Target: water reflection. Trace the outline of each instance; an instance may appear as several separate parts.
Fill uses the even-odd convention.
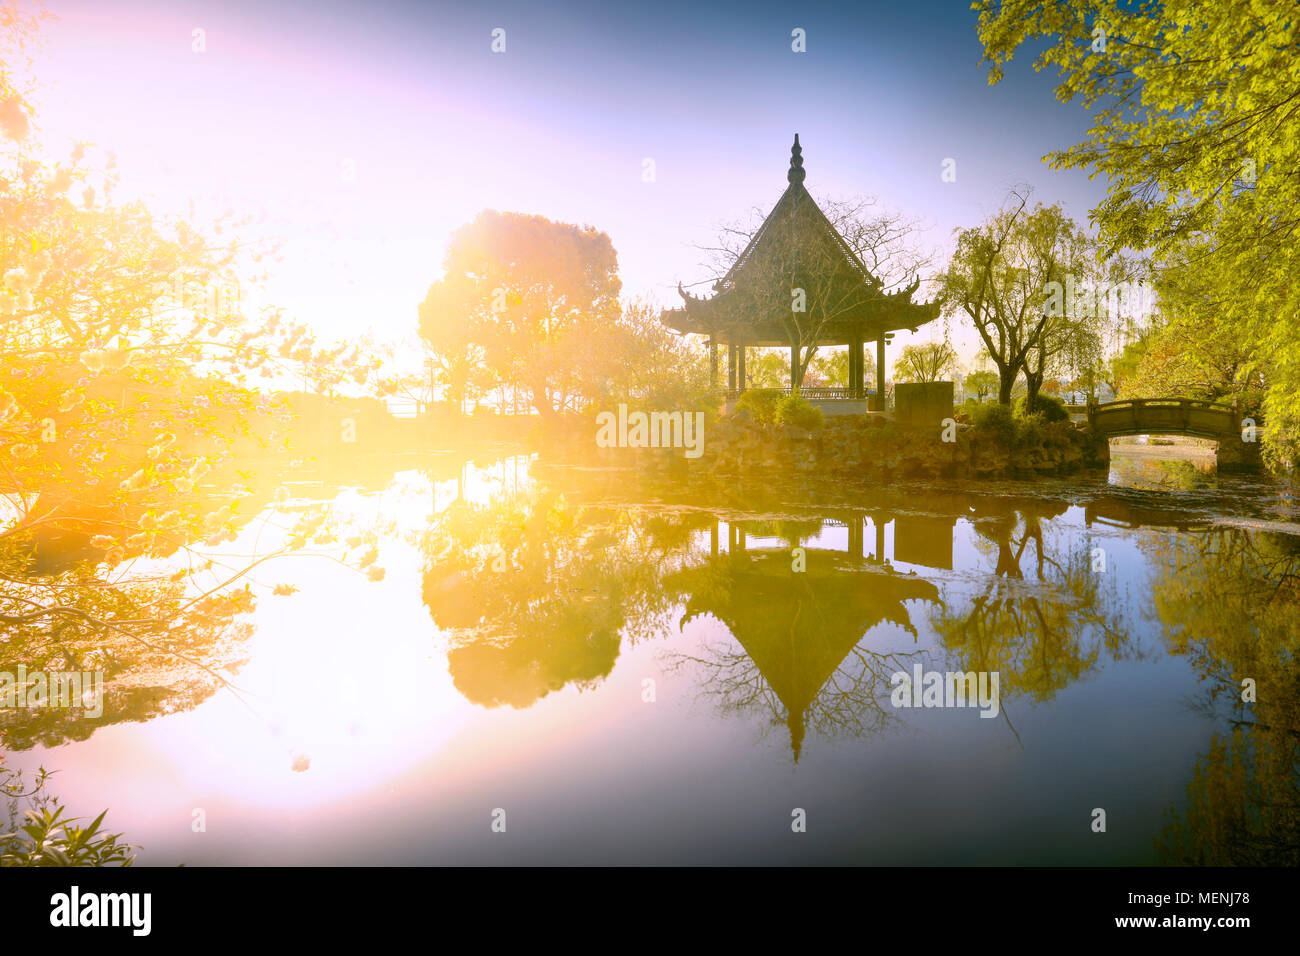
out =
[[[1180,445],[1175,447],[1117,443],[1112,443],[1109,481],[1113,484],[1133,488],[1164,491],[1186,491],[1217,488],[1218,484],[1217,464],[1212,449]]]
[[[973,522],[982,550],[991,553],[992,573],[967,591],[963,600],[954,597],[931,619],[953,670],[998,671],[1004,696],[1024,695],[1035,701],[1047,700],[1109,659],[1133,653],[1118,596],[1108,585],[1115,579],[1105,574],[1104,551],[1095,552],[1090,540],[1074,535],[1058,541],[1044,529],[1068,510],[1068,503],[1025,497],[984,498],[971,505]],[[1033,585],[1024,584],[1027,574]]]
[[[521,709],[569,683],[587,689],[611,672],[622,642],[667,632],[667,602],[658,584],[663,573],[675,564],[675,553],[688,540],[689,524],[625,511],[575,506],[554,490],[541,490],[480,508],[459,499],[437,516],[420,538],[424,562],[422,597],[435,624],[451,634],[447,660],[457,688],[470,700],[489,707],[504,704]]]
[[[378,539],[378,528],[347,521],[332,504],[345,487],[377,492],[388,486],[400,469],[419,463],[436,480],[462,476],[469,461],[464,456],[328,456],[288,466],[274,459],[215,469],[190,491],[148,500],[148,511],[177,517],[156,522],[154,533],[136,535],[114,554],[93,545],[94,536],[118,528],[150,527],[145,502],[109,515],[90,498],[76,500],[53,495],[32,517],[33,531],[0,537],[0,673],[103,672],[103,708],[57,707],[0,707],[0,738],[9,749],[20,750],[87,739],[101,727],[189,711],[222,689],[238,693],[237,676],[247,661],[254,611],[270,589],[239,582],[239,569],[309,552],[346,552],[351,541],[354,555]],[[51,530],[38,524],[43,515],[58,513],[62,521]],[[234,575],[234,586],[218,587]]]
[[[1219,718],[1224,730],[1216,733],[1189,786],[1187,809],[1175,815],[1156,842],[1161,862],[1209,865],[1296,865],[1300,853],[1300,637],[1300,537],[1228,528],[1193,537],[1160,540],[1149,545],[1159,568],[1153,590],[1154,606],[1171,653],[1186,657],[1205,682],[1198,708]]]
[[[886,707],[890,674],[904,668],[908,652],[882,652],[865,640],[881,623],[892,623],[916,637],[907,602],[938,602],[938,587],[924,578],[895,570],[884,556],[885,521],[850,512],[822,520],[734,521],[724,526],[729,548],[719,554],[720,521],[709,526],[710,554],[705,562],[666,577],[663,587],[685,606],[680,627],[705,614],[723,625],[735,643],[707,647],[705,655],[675,655],[674,664],[694,663],[702,674],[703,693],[715,700],[723,712],[759,712],[764,718],[787,725],[794,760],[798,760],[808,725],[827,736],[849,733],[861,736],[882,729],[891,716]],[[931,531],[932,546],[917,549],[943,566],[951,565],[951,522],[911,526]],[[828,525],[845,528],[848,546],[843,550],[812,546],[793,552],[802,542],[820,540]],[[750,535],[782,538],[785,546],[749,547]],[[875,553],[864,552],[865,522],[874,530]],[[901,544],[896,530],[895,555]]]
[[[784,773],[830,774],[822,755],[852,753],[846,765],[871,766],[871,751],[907,739],[913,760],[941,762],[988,741],[1031,760],[1043,724],[1072,687],[1103,687],[1101,711],[1083,720],[1058,757],[1071,763],[1135,684],[1115,677],[1140,662],[1177,663],[1206,689],[1182,725],[1202,742],[1186,766],[1187,794],[1156,839],[1158,859],[1186,863],[1295,862],[1300,851],[1297,783],[1300,685],[1295,634],[1300,623],[1300,536],[1252,528],[1220,488],[1179,492],[1043,484],[964,489],[941,483],[885,489],[638,481],[619,471],[575,471],[507,459],[488,469],[450,456],[339,459],[223,477],[204,493],[239,504],[210,555],[322,550],[399,572],[374,585],[374,616],[396,632],[367,652],[427,690],[422,695],[371,700],[345,721],[333,699],[313,705],[292,694],[272,703],[299,723],[363,723],[371,741],[421,739],[431,696],[440,715],[493,714],[513,736],[562,712],[596,715],[625,731],[644,709],[638,686],[646,675],[694,705],[676,732],[705,740],[771,732]],[[155,542],[125,577],[76,556],[74,541],[46,548],[38,569],[30,552],[7,558],[25,572],[4,584],[6,608],[53,598],[38,589],[66,589],[63,602],[84,612],[62,618],[3,622],[3,664],[53,669],[104,666],[111,700],[98,724],[57,710],[0,712],[8,745],[16,749],[88,739],[103,724],[148,721],[194,709],[243,672],[259,623],[281,642],[315,621],[301,645],[326,662],[354,659],[358,637],[330,630],[330,595],[292,554],[219,606],[195,602],[203,577],[184,560],[195,541]],[[894,710],[890,677],[919,663],[928,669],[999,672],[1006,723]],[[347,504],[401,484],[415,491],[362,516]],[[353,752],[322,745],[306,778],[319,779]],[[1142,692],[1169,695],[1179,676],[1167,670]],[[299,589],[268,608],[270,585],[281,580]],[[997,768],[983,759],[969,771],[992,787]],[[1144,763],[1132,759],[1110,770],[1141,781]],[[753,755],[734,749],[715,758],[742,764]],[[1256,701],[1240,701],[1245,678],[1255,680]],[[962,795],[944,790],[934,798],[957,807]],[[749,763],[756,786],[770,768]],[[665,757],[665,780],[679,773]]]

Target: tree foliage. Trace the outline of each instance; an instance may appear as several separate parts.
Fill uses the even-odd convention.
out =
[[[543,217],[488,210],[457,231],[447,252],[443,277],[432,284],[419,310],[420,334],[440,359],[454,388],[463,391],[475,365],[484,368],[490,381],[522,389],[537,412],[548,418],[565,409],[574,410],[615,373],[615,362],[603,346],[604,338],[617,323],[620,311],[617,255],[607,235],[592,228],[554,222]]]
[[[973,393],[978,401],[982,402],[991,395],[996,393],[999,383],[997,374],[988,370],[977,370],[969,373],[965,378],[965,386],[968,392]]]
[[[1066,290],[1089,283],[1094,274],[1092,249],[1088,239],[1057,205],[1028,208],[1028,194],[1012,194],[1003,208],[979,226],[958,230],[956,251],[937,283],[945,309],[962,313],[972,323],[999,377],[998,401],[1009,404],[1017,376],[1024,372],[1031,394],[1036,392],[1051,364],[1081,334],[1086,317],[1079,314],[1073,301],[1064,301]],[[1051,283],[1060,287],[1061,307],[1053,310]]]
[[[1024,45],[1038,49],[1034,69],[1056,69],[1058,99],[1081,104],[1093,119],[1086,140],[1045,157],[1056,168],[1081,169],[1108,182],[1107,196],[1091,214],[1107,249],[1149,250],[1165,278],[1163,293],[1180,311],[1169,318],[1179,325],[1161,346],[1168,357],[1187,356],[1187,375],[1209,391],[1244,388],[1258,375],[1265,387],[1266,449],[1275,462],[1292,463],[1300,453],[1300,307],[1294,282],[1300,235],[1300,120],[1296,50],[1300,21],[1289,0],[1237,0],[1208,4],[1193,0],[1174,0],[1136,5],[1116,0],[978,0],[979,32],[991,84],[1000,81],[1005,66]],[[1257,345],[1233,356],[1232,339]],[[1153,374],[1171,374],[1173,366],[1163,362]]]

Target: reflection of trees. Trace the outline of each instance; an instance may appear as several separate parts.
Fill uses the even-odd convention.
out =
[[[666,606],[658,581],[683,541],[682,529],[691,526],[687,519],[650,518],[626,509],[576,507],[554,492],[544,491],[478,509],[459,500],[438,515],[422,539],[426,561],[422,596],[436,625],[452,631],[449,664],[456,686],[472,701],[489,706],[527,707],[546,694],[570,684],[583,688],[592,686],[611,672],[624,635],[636,639],[666,630]]]
[[[1073,550],[1059,560],[1051,556],[1042,521],[1065,512],[1066,504],[1035,499],[979,501],[974,518],[975,528],[993,553],[994,575],[962,605],[943,606],[931,619],[957,670],[999,671],[1002,695],[1024,694],[1035,700],[1046,700],[1099,665],[1105,655],[1113,657],[1129,652],[1127,635],[1103,585],[1106,575],[1093,572],[1088,548]],[[1032,583],[1027,583],[1024,564],[1032,544]]]
[[[6,574],[0,581],[0,670],[14,675],[21,664],[31,671],[102,671],[104,676],[102,715],[90,718],[80,709],[47,706],[0,708],[0,724],[6,744],[18,750],[88,738],[98,727],[124,721],[139,721],[190,708],[208,697],[222,682],[218,668],[237,669],[241,661],[240,648],[252,629],[238,618],[253,608],[253,595],[240,587],[197,600],[181,576],[152,574],[118,575],[91,563],[55,575],[23,578]]]
[[[1217,472],[1213,457],[1195,460],[1154,458],[1145,457],[1140,453],[1132,454],[1122,445],[1112,450],[1110,472],[1124,488],[1189,491],[1217,486]],[[1140,450],[1142,446],[1129,446]]]
[[[159,505],[118,508],[121,524],[149,529],[110,553],[90,544],[90,535],[75,526],[55,529],[15,527],[0,535],[0,672],[16,675],[19,664],[34,672],[103,672],[102,714],[92,718],[81,707],[0,708],[0,728],[6,745],[18,749],[86,739],[99,727],[127,721],[140,721],[193,708],[215,693],[245,661],[244,647],[254,628],[246,617],[272,585],[260,579],[276,560],[296,554],[357,555],[350,563],[378,577],[375,529],[356,527],[321,502],[288,502],[285,492],[277,493],[285,476],[278,468],[258,474],[226,468],[210,474],[202,487],[172,500],[197,515],[214,514],[213,520],[188,523],[150,520]],[[255,554],[230,555],[215,549],[260,515],[257,538],[279,539],[279,544],[254,548]],[[316,493],[333,497],[336,486],[316,486]],[[374,474],[385,482],[393,476],[391,466]],[[265,511],[276,498],[285,499],[269,517]]]
[[[679,624],[667,619],[673,603],[685,603],[687,618],[710,613],[726,623],[742,647],[711,648],[707,659],[669,658],[704,669],[706,690],[729,710],[758,710],[789,726],[796,755],[809,727],[825,735],[862,734],[883,724],[890,677],[905,657],[859,646],[864,633],[888,621],[916,636],[905,601],[938,599],[935,585],[864,556],[864,512],[833,507],[834,522],[848,527],[849,551],[842,554],[807,548],[807,570],[793,573],[789,552],[746,552],[738,539],[731,557],[718,554],[719,522],[698,503],[744,499],[750,511],[770,514],[727,526],[748,536],[782,538],[792,546],[819,536],[830,519],[781,508],[782,490],[763,485],[741,492],[730,486],[691,488],[629,485],[629,479],[602,473],[580,477],[584,506],[546,490],[479,509],[459,500],[437,517],[421,541],[425,556],[424,599],[436,624],[450,633],[449,663],[457,688],[478,704],[523,707],[566,685],[591,686],[611,672],[622,639],[670,634]],[[914,552],[905,560],[951,567],[952,518],[897,525],[896,548]],[[638,489],[651,504],[644,510],[626,505]],[[877,524],[876,554],[884,544],[880,528],[889,516],[872,512]],[[712,541],[709,558],[699,533],[708,529]],[[556,477],[573,488],[572,474]]]
[[[1156,845],[1162,862],[1205,865],[1296,865],[1300,859],[1300,638],[1300,548],[1293,536],[1226,528],[1196,536],[1154,540],[1148,548],[1160,567],[1153,589],[1155,609],[1171,652],[1186,656],[1206,683],[1203,708],[1227,720],[1228,729],[1216,735],[1189,783],[1187,809],[1174,815]],[[1257,702],[1242,702],[1242,679],[1256,680]]]
[[[938,589],[930,582],[838,552],[807,549],[805,572],[792,572],[790,553],[733,551],[668,577],[664,588],[685,598],[684,624],[696,616],[710,615],[725,625],[737,644],[707,645],[703,655],[671,657],[676,666],[692,665],[703,671],[705,692],[726,713],[755,713],[788,727],[794,759],[798,760],[808,727],[823,736],[860,736],[881,730],[892,714],[886,708],[892,672],[907,669],[907,654],[880,652],[864,646],[863,637],[880,623],[891,622],[916,636],[905,601],[938,601]]]

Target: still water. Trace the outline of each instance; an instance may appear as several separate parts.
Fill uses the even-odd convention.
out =
[[[626,471],[565,469],[533,458],[393,457],[274,472],[238,537],[206,550],[233,565],[272,551],[306,518],[323,544],[266,561],[247,575],[254,609],[213,633],[173,635],[184,660],[115,647],[106,712],[99,721],[8,715],[9,765],[59,770],[50,785],[76,815],[109,810],[108,825],[141,847],[138,864],[745,863],[1002,864],[1297,863],[1299,692],[1300,520],[1284,486],[1214,475],[1211,463],[1117,453],[1109,478],[970,486],[930,483],[889,487],[653,482]],[[895,706],[893,674],[921,671],[997,673],[997,709]],[[371,553],[365,573],[337,560],[338,548]],[[1242,702],[1242,680],[1254,680],[1256,702]]]

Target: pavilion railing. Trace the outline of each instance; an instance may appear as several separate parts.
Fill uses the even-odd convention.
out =
[[[836,386],[806,386],[799,389],[799,395],[810,401],[843,400],[865,400],[874,396],[874,391],[863,389],[852,389],[848,387]],[[790,386],[765,388],[764,391],[773,391],[783,395],[791,394]],[[730,398],[736,398],[744,392],[756,389],[726,389],[726,395]]]

